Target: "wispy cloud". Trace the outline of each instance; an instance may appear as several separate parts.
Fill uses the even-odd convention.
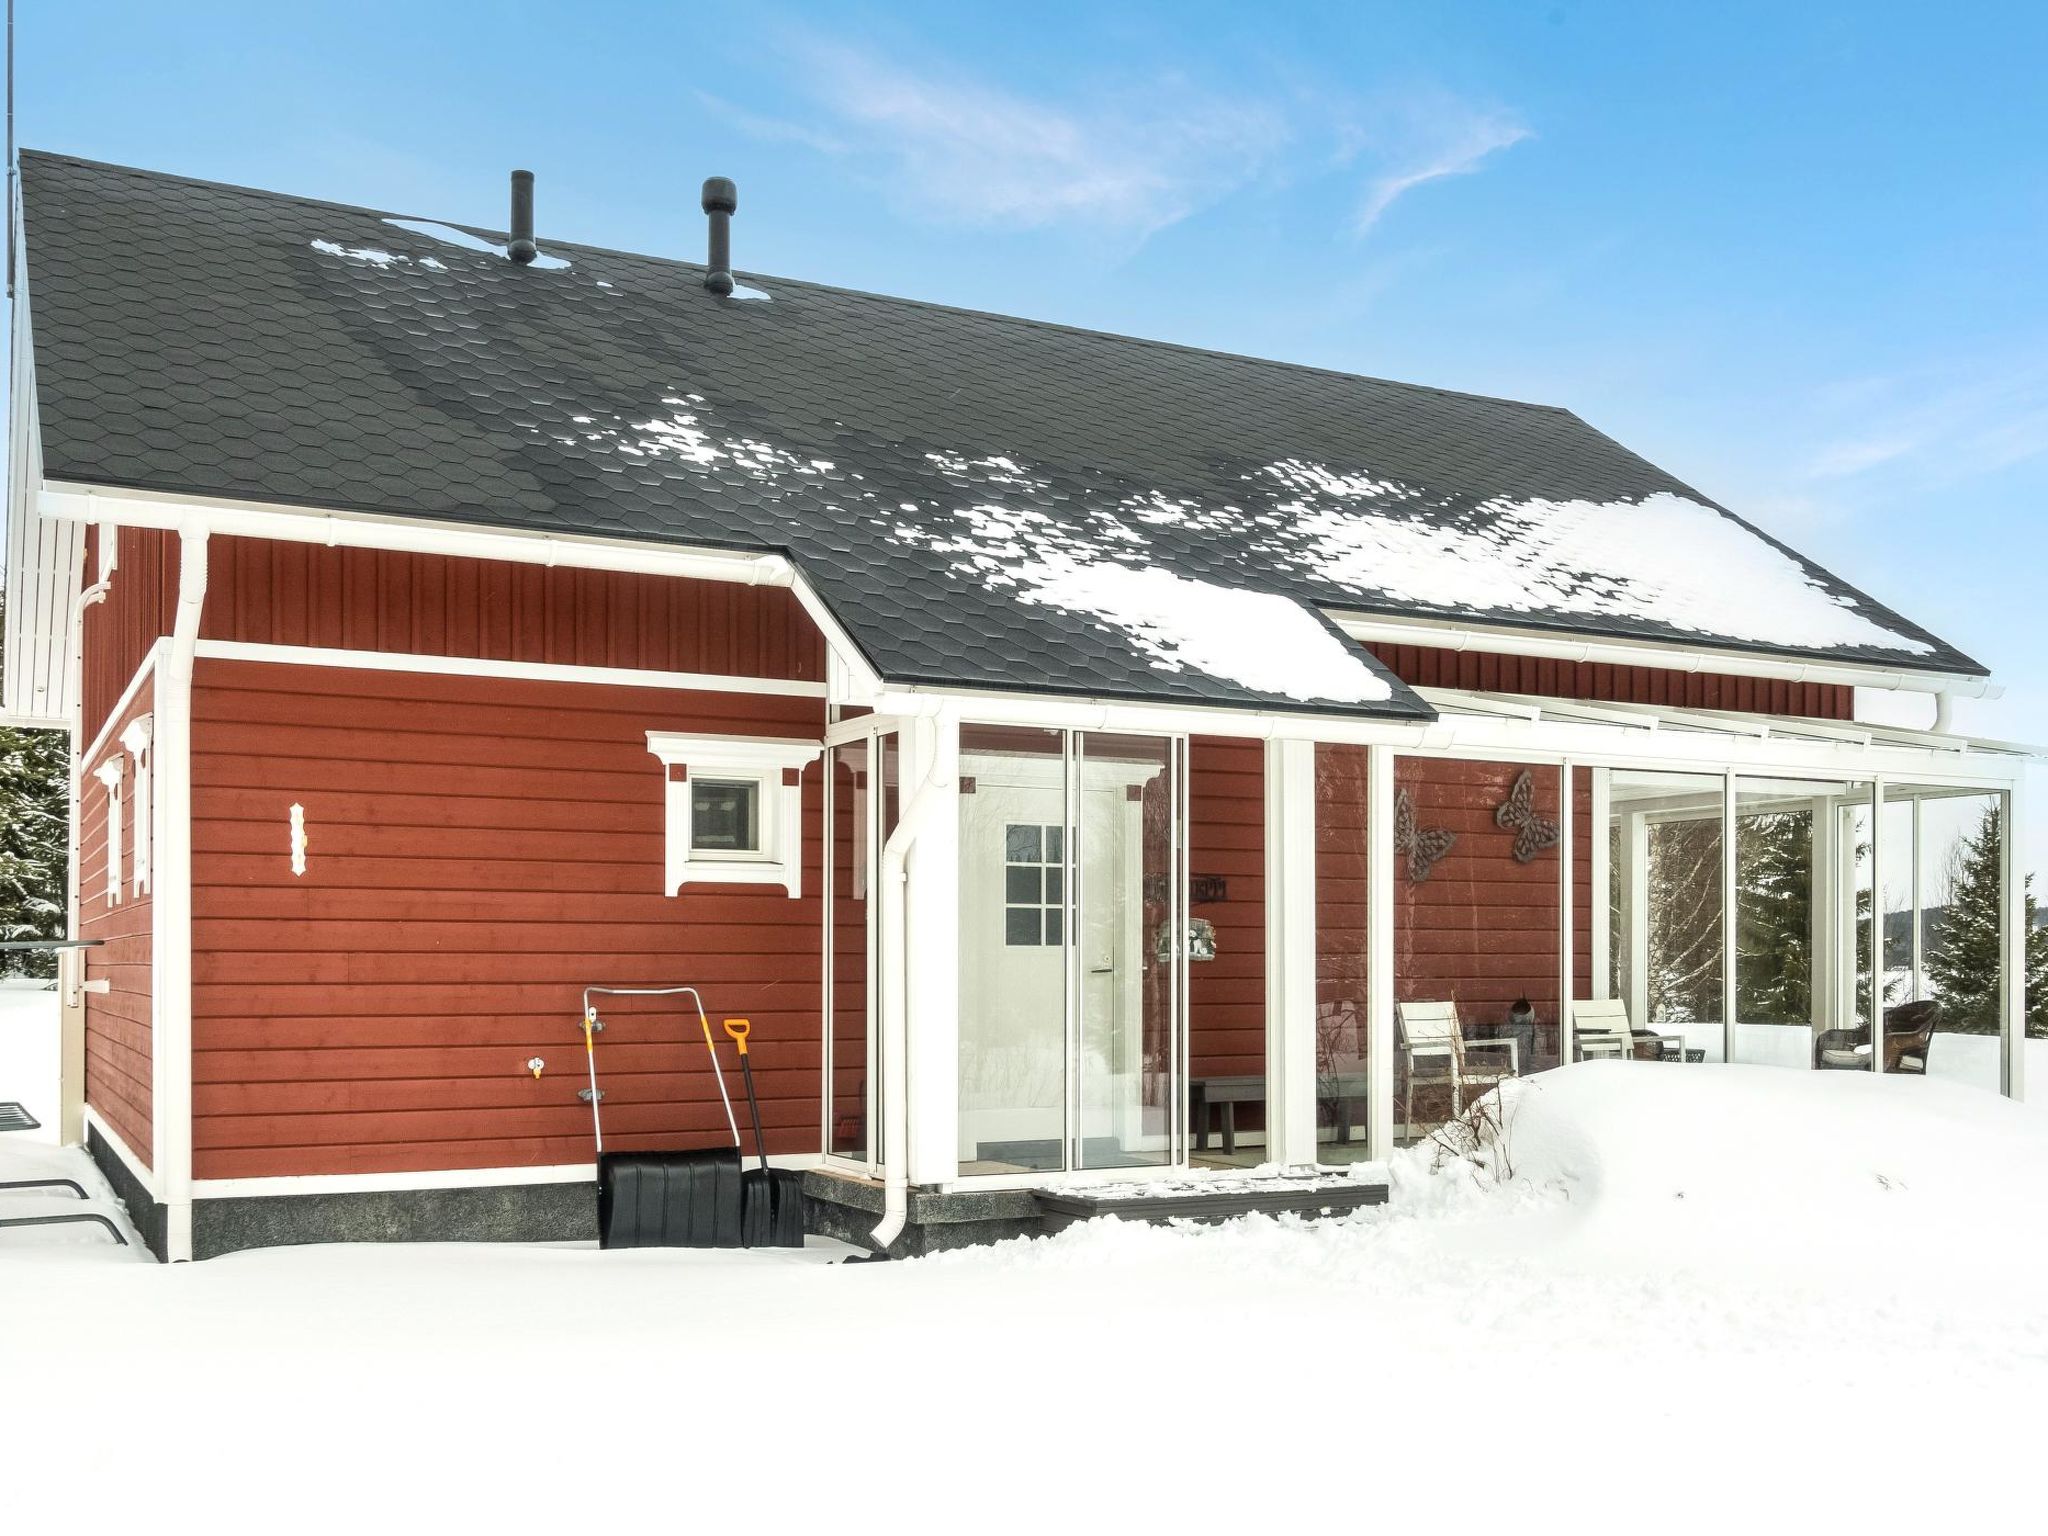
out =
[[[796,144],[830,155],[842,154],[850,147],[844,140],[806,125],[750,111],[724,98],[702,90],[693,93],[699,104],[743,134],[763,142]]]
[[[1483,106],[1439,89],[1391,93],[1371,103],[1344,131],[1344,154],[1361,158],[1372,170],[1354,218],[1354,230],[1361,235],[1369,232],[1398,200],[1411,191],[1435,181],[1475,173],[1489,157],[1533,136],[1521,119],[1502,108]]]
[[[1273,79],[1266,89],[1219,88],[1167,69],[1109,83],[1093,78],[1057,95],[1018,90],[950,60],[911,56],[791,28],[782,34],[780,61],[801,105],[794,114],[767,116],[705,92],[697,100],[732,126],[763,141],[798,144],[836,157],[881,186],[906,215],[929,221],[1019,229],[1074,228],[1132,245],[1259,182],[1276,184],[1337,169],[1362,180],[1357,228],[1368,229],[1401,195],[1432,180],[1474,172],[1489,155],[1530,135],[1517,117],[1434,89],[1334,96]]]
[[[1815,482],[1852,481],[1882,473],[1885,479],[1922,489],[1954,484],[2048,455],[2048,368],[2029,360],[2021,362],[1929,367],[1899,374],[1850,380],[1823,391],[1813,403],[1810,430],[1817,441],[1804,466],[1805,478]]]
[[[871,154],[890,171],[884,182],[908,210],[933,220],[1030,228],[1083,221],[1097,230],[1140,240],[1241,187],[1289,141],[1293,129],[1282,114],[1257,102],[1229,97],[1172,75],[1071,103],[1032,98],[953,68],[918,69],[869,49],[802,35],[790,45],[800,87],[834,125],[828,134],[776,124],[768,131],[815,142],[841,140],[847,151]]]

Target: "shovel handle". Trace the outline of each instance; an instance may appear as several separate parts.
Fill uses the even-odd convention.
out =
[[[748,1056],[748,1039],[751,1026],[749,1019],[728,1018],[723,1021],[724,1032],[736,1043],[739,1056]]]

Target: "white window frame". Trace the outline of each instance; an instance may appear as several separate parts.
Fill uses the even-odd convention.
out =
[[[134,761],[134,851],[131,871],[133,894],[140,896],[150,892],[152,875],[152,766],[153,715],[144,714],[131,721],[122,731],[120,741]]]
[[[649,730],[646,734],[648,749],[663,765],[665,777],[665,849],[664,894],[674,896],[689,882],[781,885],[792,899],[802,895],[801,777],[803,768],[822,756],[823,742],[788,738],[725,737]],[[751,781],[759,786],[760,849],[744,851],[700,851],[693,848],[691,777],[727,781]]]
[[[125,772],[125,759],[117,752],[94,770],[94,775],[107,789],[107,802],[105,824],[106,850],[106,903],[109,907],[118,906],[122,900],[122,848],[123,838],[122,785]]]

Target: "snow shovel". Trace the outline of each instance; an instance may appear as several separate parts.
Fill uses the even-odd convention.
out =
[[[598,1221],[601,1248],[650,1247],[736,1247],[742,1245],[743,1192],[739,1136],[710,1028],[695,988],[592,988],[585,991],[583,1027],[589,1056],[594,1133],[598,1148]],[[732,1147],[706,1151],[605,1153],[603,1148],[592,1034],[603,1027],[590,1000],[593,995],[666,996],[686,994],[694,1000],[733,1141]]]
[[[749,1051],[750,1020],[729,1018],[723,1021],[725,1032],[734,1041],[740,1058],[760,1168],[743,1174],[742,1242],[746,1246],[803,1247],[806,1211],[799,1170],[772,1170],[766,1156],[764,1135]]]

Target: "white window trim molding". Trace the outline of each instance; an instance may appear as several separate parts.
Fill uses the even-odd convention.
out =
[[[120,905],[122,898],[122,844],[123,840],[122,785],[125,772],[125,759],[117,754],[100,765],[92,774],[107,788],[107,803],[105,825],[106,847],[106,904],[110,907]]]
[[[152,787],[152,759],[153,715],[144,714],[131,721],[121,732],[120,741],[134,761],[134,851],[131,871],[133,894],[139,896],[149,893],[151,886]]]
[[[694,882],[781,885],[792,899],[801,896],[802,853],[801,818],[801,770],[822,755],[823,742],[785,738],[715,736],[648,730],[648,749],[663,765],[665,777],[665,895],[677,895],[683,885]],[[758,852],[724,857],[692,851],[690,774],[719,779],[751,779],[762,785],[760,816],[762,847]],[[784,783],[793,772],[798,782]]]

